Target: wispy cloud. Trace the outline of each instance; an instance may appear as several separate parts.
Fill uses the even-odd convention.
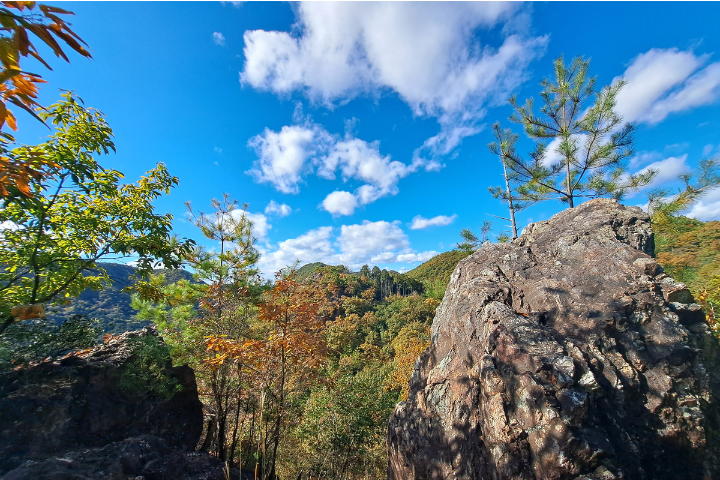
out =
[[[222,33],[218,32],[214,32],[212,35],[213,42],[217,45],[221,46],[225,46],[225,38]]]
[[[434,226],[443,226],[451,224],[458,215],[454,214],[452,216],[448,216],[442,215],[436,216],[429,219],[424,218],[419,215],[414,217],[410,228],[414,230],[423,229]]]
[[[710,55],[696,55],[691,51],[681,51],[675,47],[668,49],[652,49],[636,57],[622,76],[628,83],[619,93],[617,99],[617,110],[627,122],[636,121],[651,124],[659,123],[672,113],[688,110],[696,107],[713,103],[720,95],[720,62],[713,63],[705,67],[701,68],[709,59]]]

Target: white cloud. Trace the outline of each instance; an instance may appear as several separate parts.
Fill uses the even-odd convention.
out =
[[[645,173],[651,169],[657,172],[651,183],[642,187],[638,191],[629,193],[626,198],[632,198],[636,196],[639,191],[643,191],[658,187],[667,182],[673,182],[677,180],[679,175],[691,172],[691,168],[686,164],[687,154],[680,156],[673,156],[660,160],[652,162],[636,172],[638,174]],[[656,159],[656,152],[650,152],[651,157]],[[645,210],[647,205],[642,206]]]
[[[517,21],[521,8],[517,3],[484,2],[476,3],[387,2],[367,3],[339,2],[305,2],[299,4],[295,29],[298,33],[256,30],[244,32],[246,62],[241,77],[243,83],[282,95],[301,90],[311,99],[331,107],[363,93],[380,94],[388,90],[396,93],[416,114],[438,117],[442,132],[423,147],[432,155],[450,151],[465,136],[476,133],[476,123],[484,114],[485,106],[505,102],[507,95],[525,79],[524,72],[529,62],[544,52],[548,37],[527,37],[519,33],[528,31],[527,22]],[[476,35],[504,23],[501,40],[493,44]]]
[[[320,262],[331,264],[336,263],[336,256],[331,244],[332,227],[326,226],[314,229],[296,238],[279,242],[275,249],[259,248],[261,255],[258,265],[266,276],[271,276],[275,272],[281,269],[292,265],[297,261],[301,264]]]
[[[429,219],[424,218],[419,215],[414,217],[410,228],[414,230],[423,229],[434,226],[443,226],[451,224],[457,216],[455,213],[451,216],[440,215]]]
[[[358,200],[352,193],[344,191],[334,191],[327,196],[323,201],[321,205],[325,210],[334,215],[352,215],[355,209],[358,205]]]
[[[720,62],[714,63],[698,71],[701,66],[709,59],[709,55],[696,56],[692,51],[680,51],[676,48],[669,49],[652,49],[636,57],[623,75],[628,84],[618,93],[616,110],[622,115],[625,121],[631,122],[636,121],[655,124],[665,119],[669,114],[712,103],[720,96]]]
[[[280,242],[274,247],[268,245],[260,247],[261,255],[259,266],[266,276],[270,276],[273,272],[299,261],[300,265],[313,262],[321,262],[334,265],[341,264],[356,269],[365,264],[379,264],[390,265],[400,263],[413,263],[422,262],[436,255],[436,251],[416,252],[410,247],[409,239],[396,222],[379,221],[375,222],[365,221],[361,224],[341,226],[339,236],[333,237],[333,228],[328,226],[311,230],[296,238]]]
[[[225,46],[225,38],[222,33],[218,32],[214,32],[212,35],[213,42],[217,45],[221,46]]]
[[[410,244],[407,236],[397,224],[384,221],[370,222],[366,220],[362,224],[350,225],[343,225],[338,240],[341,252],[340,257],[342,264],[359,265],[370,262],[388,262],[392,259],[386,255],[399,250],[403,251],[409,248]]]
[[[305,125],[284,126],[279,133],[266,129],[264,133],[249,140],[249,146],[254,147],[259,157],[252,169],[247,172],[260,182],[271,183],[278,190],[284,193],[298,193],[303,176],[314,172],[324,179],[335,179],[338,171],[344,182],[352,180],[363,182],[353,194],[347,191],[330,193],[322,204],[326,211],[336,215],[351,215],[358,206],[371,203],[385,196],[398,194],[398,181],[423,166],[429,169],[435,169],[434,164],[417,159],[409,165],[392,159],[389,155],[383,156],[379,150],[379,142],[369,142],[348,136],[332,135],[320,126],[307,121]]]
[[[692,207],[689,212],[685,214],[686,216],[697,219],[701,221],[716,221],[720,220],[720,187],[715,187],[707,192],[707,194],[700,198],[702,199]]]
[[[252,230],[253,236],[260,240],[264,240],[266,237],[268,232],[272,227],[268,222],[267,217],[260,213],[254,213],[242,210],[243,209],[237,209],[232,212],[232,216],[239,220],[243,216],[252,223]]]
[[[402,254],[397,256],[397,262],[424,262],[429,260],[438,254],[440,252],[432,251],[421,252],[423,253]]]
[[[214,152],[218,154],[222,154],[223,151],[222,148],[218,147],[214,147]]]
[[[301,174],[306,166],[306,160],[315,154],[314,148],[322,143],[324,131],[295,125],[297,126],[283,126],[280,132],[275,132],[266,128],[264,134],[251,138],[248,144],[255,149],[259,157],[252,169],[246,172],[262,183],[272,183],[276,189],[284,193],[299,193],[298,184],[301,180]]]
[[[272,199],[266,207],[264,211],[267,214],[272,215],[276,215],[280,217],[284,217],[290,215],[292,211],[291,207],[286,204],[279,204]]]
[[[407,165],[398,161],[392,161],[390,156],[382,156],[379,152],[379,142],[370,143],[354,138],[345,140],[337,142],[324,159],[318,174],[327,178],[334,178],[334,173],[338,168],[342,174],[344,180],[352,178],[363,181],[378,188],[378,195],[383,195],[394,191],[399,180],[415,170],[417,166]]]
[[[679,175],[690,172],[691,168],[686,164],[687,154],[675,157],[669,157],[659,161],[653,162],[642,169],[637,173],[644,173],[651,169],[656,170],[657,173],[652,182],[642,189],[648,189],[656,187],[664,183],[673,181],[677,179]]]
[[[631,171],[636,169],[656,161],[662,157],[660,153],[655,151],[648,152],[641,152],[636,155],[630,159],[628,165]]]

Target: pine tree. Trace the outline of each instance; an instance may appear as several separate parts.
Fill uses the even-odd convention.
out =
[[[522,184],[517,189],[523,199],[535,201],[558,199],[574,207],[576,197],[594,198],[608,196],[619,199],[626,193],[648,184],[657,172],[651,170],[642,174],[628,175],[624,161],[634,153],[634,125],[623,121],[614,110],[617,94],[625,84],[622,79],[597,91],[595,77],[588,77],[589,60],[576,57],[568,67],[560,56],[554,63],[555,79],[543,79],[540,96],[543,102],[539,116],[533,113],[533,99],[529,99],[521,107],[514,96],[509,101],[516,111],[509,120],[523,125],[526,134],[537,142],[527,161],[514,152],[505,157],[505,164]],[[555,148],[549,152],[547,141]]]

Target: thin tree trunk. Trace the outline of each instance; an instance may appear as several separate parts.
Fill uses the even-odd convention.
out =
[[[263,466],[264,464],[265,440],[263,437],[262,426],[264,409],[265,395],[264,385],[261,391],[260,416],[260,420],[258,428],[258,444],[256,465],[255,472],[255,480],[264,479],[264,470]]]
[[[232,462],[236,446],[237,446],[237,437],[239,426],[239,422],[241,407],[241,377],[240,373],[242,369],[240,367],[238,374],[238,392],[237,397],[236,418],[230,450],[228,453],[228,456],[231,462]]]
[[[570,161],[568,157],[566,164],[566,174],[567,194],[570,208],[574,208],[574,205],[572,192],[571,188],[570,167]]]
[[[506,190],[508,198],[508,202],[513,235],[513,239],[517,239],[517,229],[515,217],[515,211],[513,203],[512,195],[508,178],[507,171],[507,167],[503,161],[504,177],[506,185]]]
[[[285,370],[286,361],[285,354],[285,348],[284,345],[281,349],[281,366],[280,391],[277,417],[275,427],[275,434],[271,467],[269,475],[269,480],[276,480],[276,467],[277,453],[280,437],[280,433],[284,403],[284,388],[286,371]]]
[[[212,442],[212,440],[215,434],[214,432],[215,422],[213,418],[210,418],[208,422],[207,431],[204,441],[199,450],[203,452],[208,452]]]

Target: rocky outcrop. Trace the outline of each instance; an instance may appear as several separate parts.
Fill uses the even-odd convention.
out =
[[[158,355],[158,348],[165,347],[152,326],[142,330],[123,334],[92,350],[55,361],[47,361],[28,368],[22,368],[0,375],[0,474],[22,466],[4,478],[51,478],[36,471],[39,466],[76,467],[81,471],[83,467],[78,455],[70,462],[54,461],[68,457],[66,452],[97,452],[116,442],[123,446],[126,439],[143,436],[154,439],[144,443],[154,446],[147,451],[155,455],[127,471],[142,470],[147,462],[172,454],[178,456],[194,450],[202,431],[203,416],[193,370],[188,367],[172,367],[167,356]],[[154,371],[144,370],[150,361],[156,362]],[[145,350],[139,350],[142,340]]]
[[[225,466],[220,460],[203,453],[185,451],[170,447],[163,439],[150,435],[143,435],[112,443],[103,447],[71,451],[39,461],[27,460],[20,466],[1,478],[5,480],[128,480],[227,480]],[[238,480],[240,476],[236,468],[227,470],[231,480]]]
[[[458,264],[432,325],[432,344],[418,359],[411,379],[409,401],[398,404],[388,426],[389,478],[398,480],[421,479],[703,479],[720,478],[719,349],[701,311],[686,288],[667,276],[652,257],[654,245],[648,216],[636,207],[624,207],[611,200],[594,200],[560,213],[549,220],[528,226],[521,237],[507,244],[487,244]]]

